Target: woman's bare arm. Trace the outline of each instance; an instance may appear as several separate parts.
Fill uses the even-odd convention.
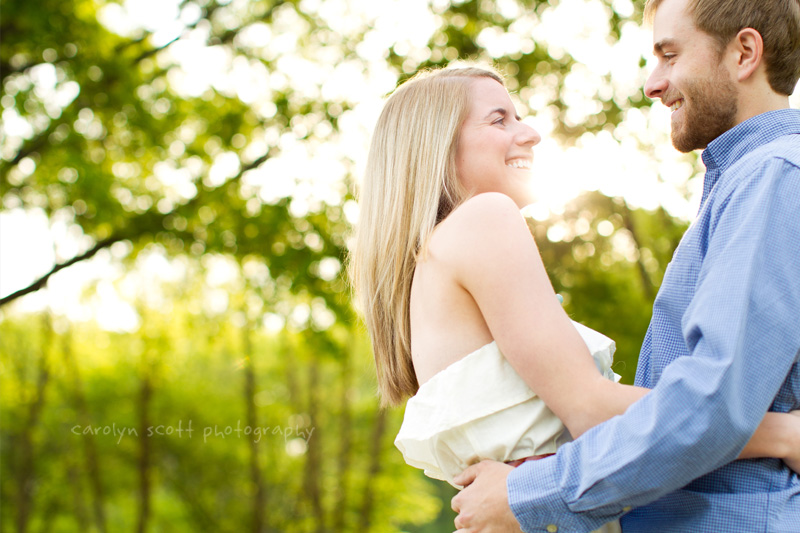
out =
[[[536,246],[522,217],[513,202],[503,195],[489,193],[473,198],[461,208],[458,233],[462,238],[452,240],[444,255],[450,258],[453,275],[474,298],[496,342],[511,365],[562,421],[574,437],[619,414],[647,393],[648,389],[614,383],[599,375],[587,347],[556,299]],[[781,458],[796,469],[800,464],[800,416],[769,413],[739,458],[772,457]]]
[[[757,430],[740,455],[740,459],[768,457],[781,458],[795,472],[800,473],[800,410],[789,413],[767,413]]]

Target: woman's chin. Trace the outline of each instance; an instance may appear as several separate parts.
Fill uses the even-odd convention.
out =
[[[517,191],[514,195],[509,195],[519,208],[521,209],[536,202],[536,199],[532,191],[526,190],[521,191]]]

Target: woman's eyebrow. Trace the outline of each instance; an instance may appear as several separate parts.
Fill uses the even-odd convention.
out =
[[[504,108],[497,108],[492,110],[486,115],[485,119],[488,119],[492,115],[496,113],[499,114],[504,117],[508,114],[506,109]]]
[[[508,111],[504,108],[496,108],[489,112],[484,119],[485,120],[492,116],[492,115],[496,113],[502,116],[502,117],[506,117],[508,115]],[[518,114],[514,113],[514,118],[515,116],[516,120],[521,120],[521,118]]]

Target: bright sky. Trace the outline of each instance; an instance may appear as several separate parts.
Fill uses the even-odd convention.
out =
[[[310,97],[355,101],[359,105],[340,117],[340,132],[333,142],[322,144],[301,143],[291,133],[272,131],[242,141],[245,157],[257,158],[268,144],[279,143],[282,154],[244,177],[244,185],[258,191],[260,199],[267,202],[293,194],[292,211],[300,215],[319,202],[338,203],[343,194],[342,179],[351,169],[358,174],[366,157],[369,134],[382,106],[382,97],[395,86],[396,78],[386,67],[382,52],[394,43],[410,57],[423,60],[430,52],[425,46],[437,25],[435,12],[446,3],[438,0],[301,0],[302,9],[319,13],[339,34],[373,23],[358,51],[369,68],[339,58],[334,47],[300,48],[297,37],[306,23],[287,10],[279,11],[272,27],[257,23],[239,34],[239,43],[277,60],[278,72],[267,72],[262,64],[232,57],[224,48],[204,46],[207,31],[200,26],[158,58],[163,65],[177,61],[182,67],[171,72],[167,80],[178,93],[200,95],[208,88],[236,96],[267,118],[276,112],[270,98],[272,92],[288,85]],[[565,203],[585,190],[598,190],[608,195],[624,197],[629,204],[653,209],[660,204],[673,214],[690,220],[697,208],[699,180],[691,182],[692,195],[687,199],[681,191],[698,169],[670,146],[668,109],[658,103],[641,111],[632,109],[617,132],[618,141],[608,133],[580,138],[573,148],[564,149],[552,137],[553,119],[542,105],[552,88],[545,85],[534,90],[519,90],[520,108],[540,111],[526,118],[545,138],[535,150],[535,185],[538,201],[531,209],[537,218],[562,209]],[[595,0],[564,0],[541,21],[518,9],[516,1],[498,1],[500,12],[516,20],[507,34],[486,30],[479,40],[495,58],[534,46],[533,42],[547,42],[555,53],[566,50],[582,64],[567,80],[565,99],[576,122],[597,112],[595,93],[602,77],[609,74],[619,95],[633,95],[645,81],[637,66],[641,53],[650,54],[651,31],[631,22],[623,27],[619,43],[607,43],[608,8]],[[85,263],[71,267],[51,278],[49,287],[16,303],[17,312],[46,308],[76,320],[96,319],[107,329],[134,330],[139,318],[130,304],[145,288],[182,277],[189,267],[181,260],[169,261],[156,249],[141,256],[134,271],[126,274],[118,262],[131,250],[123,243]],[[60,262],[90,247],[90,241],[65,220],[48,220],[42,212],[13,209],[0,212],[0,295],[10,294],[48,271],[56,260]],[[154,45],[167,43],[201,15],[191,2],[179,11],[179,0],[126,0],[122,5],[109,3],[101,11],[101,21],[112,30],[128,36],[143,28],[153,32]],[[224,311],[227,306],[225,286],[237,277],[235,269],[222,258],[209,258],[208,311]],[[161,165],[155,177],[175,190],[176,198],[192,195],[190,170]],[[77,92],[70,84],[55,88],[55,73],[42,68],[37,81],[53,102],[69,102]],[[240,162],[233,153],[219,153],[209,179],[220,182],[238,171]],[[3,113],[3,130],[9,137],[26,135],[31,127],[7,109]],[[631,0],[614,0],[614,8],[622,15],[633,12]],[[636,141],[655,148],[649,154],[638,150]],[[283,321],[270,316],[271,327],[283,327]],[[800,90],[792,98],[792,107],[800,107]],[[232,16],[225,22],[235,28],[239,22]],[[87,116],[85,126],[90,133],[92,118]],[[293,311],[310,316],[313,309]],[[247,0],[231,0],[231,4],[247,4]],[[318,321],[328,320],[320,310]]]

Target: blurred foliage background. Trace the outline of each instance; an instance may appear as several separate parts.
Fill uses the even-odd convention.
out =
[[[425,4],[433,22],[427,41],[414,43],[381,33],[368,4],[330,0],[182,0],[174,4],[146,3],[149,9],[170,9],[174,22],[166,33],[146,27],[119,28],[135,1],[118,4],[104,0],[3,0],[0,27],[3,124],[0,151],[0,192],[3,212],[42,215],[56,234],[53,266],[0,299],[0,426],[0,526],[3,532],[70,531],[434,532],[452,530],[451,489],[405,465],[392,443],[403,412],[378,410],[368,339],[351,304],[342,268],[354,208],[353,191],[364,146],[352,141],[364,79],[375,74],[386,91],[418,69],[459,59],[493,60],[505,73],[526,114],[536,101],[553,115],[553,135],[566,145],[587,134],[614,132],[629,111],[648,105],[637,86],[620,92],[609,78],[588,92],[594,108],[578,118],[571,114],[564,81],[582,67],[569,53],[521,37],[509,50],[488,50],[487,35],[520,37],[529,25],[543,21],[560,2],[533,0],[433,0]],[[560,211],[530,221],[555,285],[572,317],[613,337],[619,346],[615,370],[631,383],[655,292],[686,223],[662,210],[631,209],[623,198],[587,192]],[[129,313],[117,328],[111,316],[78,317],[65,310],[52,286],[61,277],[100,258],[115,266],[114,276],[92,278],[81,294],[89,305],[110,290],[122,295]],[[608,20],[607,40],[615,42],[624,24],[639,21],[643,1],[590,0]],[[204,83],[186,65],[222,71]],[[296,171],[300,160],[327,154],[327,162]],[[354,3],[367,10],[361,18],[351,14]],[[13,261],[25,266],[29,260],[23,250]],[[38,297],[36,310],[24,303]]]

